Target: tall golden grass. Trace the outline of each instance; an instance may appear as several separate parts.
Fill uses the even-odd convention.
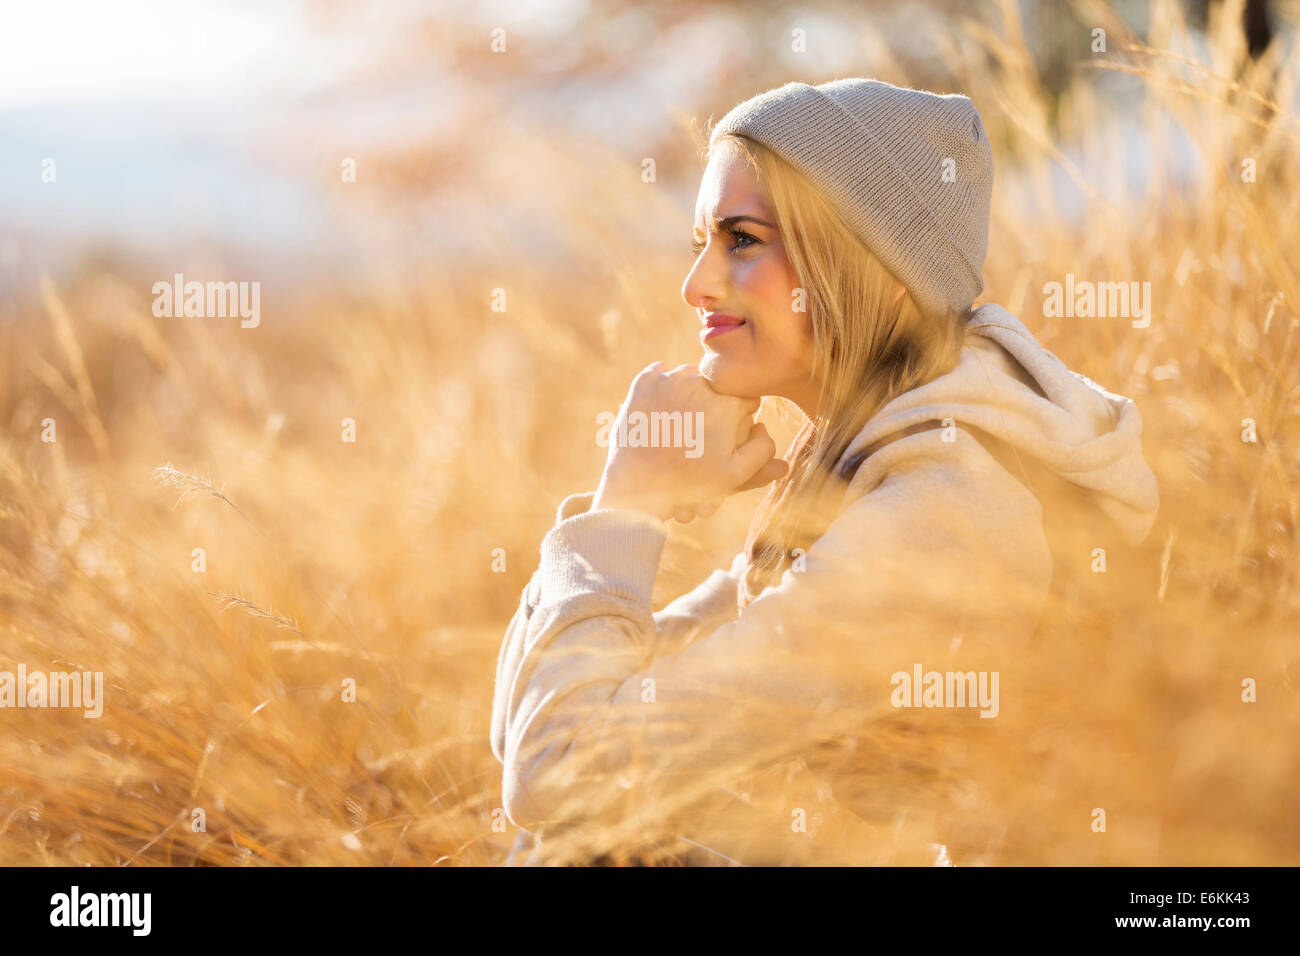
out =
[[[561,497],[594,487],[603,453],[593,442],[596,411],[615,408],[637,368],[696,358],[691,316],[678,299],[691,211],[639,180],[639,161],[597,146],[528,141],[548,196],[569,196],[565,226],[602,275],[557,275],[502,239],[499,259],[453,270],[437,265],[355,296],[322,279],[320,295],[247,331],[219,320],[151,318],[145,280],[94,270],[43,283],[40,300],[6,335],[0,383],[0,669],[102,670],[108,698],[100,720],[61,710],[4,710],[0,741],[0,862],[37,865],[490,864],[502,861],[516,833],[500,821],[500,772],[486,741],[497,646]],[[956,863],[1180,865],[1300,863],[1300,671],[1296,525],[1300,468],[1300,166],[1296,90],[1300,58],[1248,60],[1229,3],[1211,28],[1207,54],[1194,53],[1174,4],[1156,3],[1149,37],[1138,43],[1106,6],[1080,8],[1108,31],[1109,53],[1086,62],[1056,102],[1040,82],[1012,2],[992,26],[971,21],[954,27],[945,56],[983,112],[999,163],[985,297],[1008,307],[1071,366],[1140,405],[1146,454],[1160,482],[1162,513],[1148,541],[1105,576],[1091,576],[1084,540],[1030,651],[1031,692],[996,736],[962,754],[969,787],[880,791],[872,827],[843,830],[841,855],[863,862],[911,862],[896,834],[946,843]],[[735,552],[758,493],[737,496],[708,525],[675,529],[656,587],[661,605]],[[1151,281],[1156,315],[1146,330],[1122,320],[1042,318],[1041,287],[1065,277]],[[1124,125],[1095,85],[1101,70],[1134,85],[1154,178],[1141,190],[1123,182]],[[938,777],[948,765],[942,749],[883,726],[870,745],[873,764],[923,754]],[[1061,170],[1090,197],[1082,220],[1066,215],[1052,183]],[[1192,154],[1158,131],[1172,118],[1189,136]],[[656,228],[683,237],[679,248],[644,242]],[[788,804],[758,810],[789,830]],[[507,312],[489,310],[494,287],[507,288]],[[357,421],[357,443],[340,441],[341,419]],[[1107,833],[1092,831],[1094,807],[1107,808]],[[1242,679],[1257,681],[1258,702],[1242,702]],[[58,441],[41,442],[43,419],[56,419]],[[1242,442],[1243,418],[1255,420],[1258,442]],[[1244,158],[1255,160],[1256,181],[1242,182]],[[358,687],[355,704],[340,697],[346,678]],[[206,551],[206,572],[192,571],[196,547]],[[492,572],[494,548],[506,554],[505,573]]]

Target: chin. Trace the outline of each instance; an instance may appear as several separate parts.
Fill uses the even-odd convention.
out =
[[[753,376],[749,374],[733,360],[716,352],[707,351],[697,366],[700,372],[714,390],[720,394],[744,398],[762,398],[762,390],[755,390]]]

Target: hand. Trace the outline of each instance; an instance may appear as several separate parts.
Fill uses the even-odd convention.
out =
[[[635,508],[665,520],[674,517],[683,522],[713,514],[728,494],[763,485],[784,475],[789,466],[775,455],[775,446],[764,425],[753,422],[759,401],[718,394],[693,365],[682,365],[668,372],[656,361],[635,377],[610,433],[609,455],[591,508]]]

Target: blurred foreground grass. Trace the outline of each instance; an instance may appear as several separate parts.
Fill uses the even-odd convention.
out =
[[[438,267],[352,295],[322,279],[320,296],[249,331],[223,320],[151,318],[147,281],[93,269],[43,284],[41,300],[6,333],[0,372],[0,669],[97,670],[105,673],[106,712],[7,710],[0,717],[0,862],[8,864],[482,864],[500,862],[515,833],[492,828],[501,778],[486,738],[497,646],[561,496],[594,486],[603,452],[593,444],[595,413],[617,406],[633,373],[652,359],[693,360],[693,320],[678,299],[691,213],[640,187],[638,160],[532,143],[551,195],[571,195],[566,220],[603,272],[559,276],[510,251],[476,269]],[[1114,55],[1092,65],[1139,85],[1154,177],[1142,188],[1124,184],[1125,127],[1096,93],[1097,70],[1082,70],[1053,110],[1008,9],[999,30],[967,24],[954,33],[949,57],[987,120],[999,168],[985,296],[1009,308],[1072,367],[1138,403],[1162,498],[1161,518],[1132,563],[1085,582],[1089,558],[1060,569],[1065,599],[1047,618],[1035,646],[1033,697],[982,760],[977,795],[959,805],[917,792],[893,805],[898,828],[980,824],[958,863],[1300,864],[1300,671],[1296,525],[1300,471],[1300,163],[1300,121],[1281,91],[1297,89],[1297,58],[1249,64],[1233,30],[1217,30],[1204,61],[1192,60],[1172,6],[1156,5],[1149,47],[1137,48],[1103,7]],[[1153,283],[1154,321],[1143,330],[1122,319],[1043,319],[1041,287],[1066,277]],[[710,525],[675,531],[657,584],[661,604],[731,557],[757,496],[733,500]],[[603,224],[652,220],[682,235],[681,249],[655,248]],[[1068,213],[1057,196],[1061,171],[1090,195],[1085,216]],[[164,464],[211,484],[157,480]],[[897,862],[878,844],[861,847],[861,861]],[[1107,808],[1108,833],[1090,831],[1092,808]],[[507,312],[488,309],[495,287],[508,289]],[[339,440],[343,418],[357,421],[356,444]],[[1160,134],[1172,118],[1194,148]],[[1258,703],[1242,703],[1242,679],[1257,681]],[[358,703],[340,700],[343,679],[356,680]],[[58,441],[41,442],[44,418],[56,419]],[[206,550],[206,574],[192,571],[194,548]],[[1254,419],[1258,442],[1242,442],[1244,418]],[[505,549],[505,573],[492,572],[494,548]],[[193,832],[192,810],[203,808],[207,829]],[[1255,181],[1242,181],[1243,159],[1254,159]]]

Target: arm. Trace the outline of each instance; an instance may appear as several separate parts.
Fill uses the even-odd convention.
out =
[[[626,818],[637,810],[685,804],[742,770],[774,761],[890,709],[891,675],[914,667],[954,669],[953,637],[968,630],[971,611],[991,594],[1005,605],[1016,579],[1025,582],[1030,610],[1016,620],[1033,624],[1045,588],[1043,539],[1005,530],[1038,526],[1037,504],[1012,485],[971,488],[968,466],[932,462],[930,467],[895,475],[848,506],[806,555],[806,571],[790,571],[737,617],[665,654],[654,656],[659,622],[651,610],[651,593],[665,536],[662,525],[631,510],[609,509],[576,514],[556,524],[543,541],[535,604],[518,627],[518,652],[510,656],[498,679],[504,800],[508,816],[525,830],[557,820]],[[963,644],[963,659],[980,646],[971,639]]]
[[[653,615],[655,639],[651,652],[652,656],[678,649],[702,633],[737,615],[738,576],[743,563],[743,554],[737,554],[728,569],[717,569],[696,588],[682,595]],[[518,607],[509,624],[498,655],[490,739],[492,752],[503,763],[511,682],[519,671],[530,619],[540,599],[541,576],[539,568],[522,592]],[[574,516],[588,511],[594,497],[593,491],[566,497],[557,510],[556,525]]]

